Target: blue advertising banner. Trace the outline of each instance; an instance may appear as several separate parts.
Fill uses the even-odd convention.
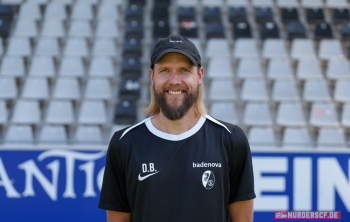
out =
[[[106,221],[106,211],[97,208],[104,169],[106,150],[90,151],[59,149],[50,149],[48,150],[0,150],[0,221],[10,222],[23,221]],[[350,151],[333,152],[325,151],[304,151],[252,150],[256,197],[254,204],[254,221],[275,221],[275,211],[341,211],[341,220],[326,220],[330,221],[350,221]],[[304,220],[289,220],[287,221],[304,221]]]

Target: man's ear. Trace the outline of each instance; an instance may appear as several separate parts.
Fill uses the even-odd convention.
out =
[[[152,85],[154,84],[153,80],[154,74],[154,70],[150,68],[149,71],[150,76]]]
[[[202,84],[204,72],[204,68],[202,67],[200,67],[198,71],[198,77],[199,75],[198,83],[199,85]]]

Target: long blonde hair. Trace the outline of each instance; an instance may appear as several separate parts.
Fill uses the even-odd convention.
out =
[[[198,95],[197,99],[195,103],[195,112],[196,114],[205,115],[207,114],[207,110],[205,105],[203,101],[204,88],[203,83],[198,86]],[[151,100],[149,106],[144,110],[144,114],[150,115],[150,116],[158,114],[160,112],[160,108],[159,105],[156,100],[155,97],[154,87],[153,87],[151,83],[150,88]]]

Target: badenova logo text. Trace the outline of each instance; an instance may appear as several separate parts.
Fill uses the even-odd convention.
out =
[[[220,167],[221,169],[221,163],[203,163],[205,162],[199,163],[194,163],[193,161],[193,168],[206,167]]]

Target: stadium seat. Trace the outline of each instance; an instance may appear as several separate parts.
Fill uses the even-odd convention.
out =
[[[320,23],[322,24],[317,24],[315,29],[315,33],[314,35],[316,40],[326,39],[330,39],[333,38],[333,33],[330,25],[326,23]]]
[[[334,105],[330,103],[313,103],[312,106],[310,116],[310,125],[318,127],[337,127],[339,124],[336,111]]]
[[[92,55],[95,56],[112,56],[110,57],[116,56],[117,52],[116,45],[113,39],[109,38],[99,38],[95,40],[94,43],[92,50]]]
[[[112,20],[109,20],[101,19],[99,20],[98,20],[96,29],[95,34],[95,36],[99,38],[102,37],[110,38],[114,38],[118,37],[119,33],[119,30],[116,22]]]
[[[36,99],[38,100],[43,99],[48,99],[49,97],[49,87],[48,82],[46,78],[31,77],[27,77],[25,81],[24,88],[23,86],[22,98],[31,99]]]
[[[344,147],[345,145],[345,138],[344,131],[340,128],[321,128],[319,131],[319,133],[317,139],[318,148],[327,147]]]
[[[347,0],[326,0],[326,6],[329,8],[344,8],[348,6]]]
[[[178,21],[180,22],[185,21],[194,21],[196,20],[195,16],[196,14],[195,9],[194,7],[186,6],[179,6],[177,10]]]
[[[270,59],[267,69],[267,75],[269,79],[292,79],[293,77],[293,72],[289,60],[285,58],[280,58],[277,57]],[[269,53],[265,53],[268,55],[269,55]],[[270,55],[273,55],[271,52]]]
[[[124,40],[123,51],[123,56],[131,55],[135,55],[141,57],[142,53],[142,48],[140,40],[136,38],[127,38]]]
[[[0,77],[0,99],[9,100],[15,99],[17,96],[17,88],[16,84],[15,79],[11,77],[1,76]]]
[[[304,117],[303,110],[301,104],[297,103],[289,102],[284,102],[280,104],[278,108],[277,113],[276,123],[281,126],[286,126],[290,127],[299,126],[306,126],[306,123]]]
[[[342,111],[342,115],[341,122],[342,126],[344,126],[350,128],[350,104],[348,103],[349,104],[344,104]]]
[[[91,25],[89,21],[85,20],[74,20],[70,22],[70,28],[69,26],[68,36],[71,37],[90,37],[92,34]]]
[[[340,43],[339,40],[331,39],[333,40],[321,40],[320,42],[319,51],[318,55],[320,59],[328,60],[331,59],[340,58],[344,57],[343,53],[342,52],[342,48]]]
[[[204,7],[218,7],[223,5],[224,4],[224,0],[202,0],[202,2],[201,2]]]
[[[299,60],[297,68],[296,73],[298,79],[318,79],[322,78],[322,72],[319,61],[316,59],[307,59],[303,60]]]
[[[325,21],[323,9],[322,8],[314,7],[312,8],[310,8],[306,9],[306,18],[308,23],[310,24],[314,24],[321,23]]]
[[[62,76],[79,77],[83,76],[84,74],[84,68],[82,59],[78,57],[63,57],[60,64],[59,72],[58,74]]]
[[[112,96],[111,90],[111,86],[109,80],[104,78],[89,78],[87,82],[86,88],[85,91],[85,98],[88,99],[102,99],[107,100],[111,98]]]
[[[338,80],[335,85],[334,98],[335,101],[340,102],[350,102],[350,81],[348,80]]]
[[[161,20],[164,21],[168,21],[169,14],[168,11],[168,5],[160,4],[158,5],[154,5],[153,11],[152,14],[152,20],[156,22]]]
[[[164,20],[160,20],[156,22],[155,23],[153,29],[153,38],[159,39],[157,38],[163,38],[170,35],[170,29],[168,21]]]
[[[238,65],[237,72],[237,76],[242,79],[251,78],[261,78],[263,77],[263,73],[260,62],[258,59],[248,58],[246,59],[241,59]]]
[[[93,12],[92,7],[90,4],[86,3],[76,3],[78,4],[74,4],[74,5],[72,8],[71,19],[76,20],[89,20],[93,19]]]
[[[305,81],[303,93],[303,98],[304,100],[309,102],[326,101],[330,101],[331,99],[329,91],[327,84],[324,80],[309,80]]]
[[[264,43],[262,51],[262,57],[267,58],[265,59],[280,58],[287,58],[288,56],[286,50],[285,44],[283,40],[281,39],[268,39],[264,41]]]
[[[44,18],[46,19],[63,20],[67,19],[67,13],[65,7],[65,5],[61,3],[56,2],[52,2],[54,3],[51,3],[46,6]]]
[[[123,101],[121,101],[116,105],[114,121],[117,124],[133,124],[136,122],[137,116],[136,106],[133,102],[125,100]]]
[[[259,79],[255,80],[256,79],[250,80],[252,79],[247,79],[245,80],[244,80],[241,93],[241,99],[244,101],[267,101],[269,98],[267,92],[266,85],[265,81]]]
[[[235,39],[244,38],[252,38],[252,34],[250,26],[248,22],[237,22],[239,23],[234,23],[234,29],[233,34]]]
[[[125,35],[126,38],[143,38],[144,32],[143,25],[141,21],[134,20],[126,22]],[[156,24],[155,26],[157,26]]]
[[[342,58],[338,59],[333,59],[329,60],[326,73],[328,79],[350,79],[350,68],[348,59]]]
[[[115,73],[114,68],[113,62],[111,58],[109,57],[102,57],[96,56],[98,57],[93,57],[91,60],[89,69],[88,74],[89,76],[100,77],[113,77]]]
[[[142,21],[143,17],[143,6],[140,4],[129,4],[129,6],[127,6],[125,19],[128,21],[135,20]],[[103,16],[105,15],[101,14],[101,18],[105,17]],[[156,8],[152,9],[155,10],[155,9]]]
[[[78,121],[81,124],[105,124],[107,121],[107,116],[106,109],[105,105],[103,101],[96,101],[84,100],[81,105]]]
[[[225,30],[221,21],[215,21],[213,22],[211,21],[206,24],[206,35],[207,39],[214,38],[225,38]]]
[[[65,129],[64,126],[56,125],[57,126],[51,125],[47,125],[43,126],[40,132],[39,139],[39,143],[42,144],[66,144],[67,142],[67,134]]]
[[[0,16],[1,20],[8,20],[6,21],[11,22],[13,20],[14,14],[14,6],[13,6],[9,4],[3,2],[5,1],[2,1],[2,4],[0,6]]]
[[[24,1],[22,0],[2,0],[1,2],[2,4],[11,5],[11,6],[14,5],[18,5],[22,3]]]
[[[268,105],[265,103],[247,103],[244,110],[244,115],[243,122],[245,125],[252,126],[267,126],[272,125],[271,114]]]
[[[5,144],[32,144],[34,140],[34,137],[32,128],[28,125],[10,125],[7,130],[7,132],[5,138]]]
[[[252,6],[257,7],[269,7],[273,6],[273,1],[271,0],[252,0]]]
[[[210,59],[211,58],[215,58],[219,56],[222,57],[230,57],[231,55],[229,44],[230,43],[226,40],[228,39],[210,39],[207,41],[207,45],[205,53],[205,57]]]
[[[273,22],[266,22],[261,25],[262,27],[260,33],[260,37],[262,40],[269,39],[278,39],[279,37],[279,30],[277,24]]]
[[[272,90],[272,100],[277,101],[295,101],[299,100],[299,97],[297,88],[294,81],[290,80],[276,80],[274,83]]]
[[[199,1],[197,0],[177,0],[176,3],[178,7],[194,7],[198,5],[199,3]]]
[[[41,14],[39,9],[39,5],[35,3],[25,2],[26,3],[22,3],[19,11],[18,18],[21,19],[39,20],[41,18]]]
[[[180,23],[180,35],[189,38],[196,38],[198,37],[197,26],[197,22],[193,21],[183,21],[181,22]]]
[[[208,77],[211,78],[216,79],[220,78],[229,79],[233,77],[233,72],[231,64],[231,61],[227,58],[211,58],[208,65]]]
[[[342,40],[349,40],[350,38],[350,23],[344,23],[346,24],[342,24],[341,29],[341,34]]]
[[[41,36],[48,37],[54,37],[58,38],[59,37],[63,37],[65,34],[65,30],[62,21],[57,19],[45,19],[41,30]]]
[[[235,100],[236,98],[235,88],[233,82],[228,80],[224,80],[214,79],[211,82],[211,83],[209,91],[209,99],[215,101],[226,101]]]
[[[255,40],[253,39],[237,39],[235,42],[235,46],[233,52],[233,56],[236,58],[258,57],[258,51]]]
[[[119,89],[119,95],[120,99],[125,100],[129,100],[134,101],[139,99],[140,98],[141,90],[141,86],[139,81],[138,80],[130,79],[125,79],[123,78],[120,84]]]
[[[229,12],[229,21],[233,23],[246,22],[247,20],[247,16],[246,9],[243,7],[230,7]]]
[[[10,23],[9,21],[5,19],[0,17],[0,37],[4,39],[9,37],[10,33],[10,27],[11,29]]]
[[[287,24],[291,22],[297,22],[299,21],[299,17],[297,9],[295,6],[289,6],[286,8],[282,8],[281,11],[281,18],[283,23]],[[288,1],[279,1],[282,2],[290,2]]]
[[[25,72],[25,68],[24,61],[22,57],[12,56],[6,56],[2,58],[2,61],[0,70],[0,74],[4,76],[10,76],[17,77],[24,76]]]
[[[253,127],[249,130],[248,136],[249,142],[250,145],[257,146],[275,146],[276,141],[274,133],[272,128]]]
[[[284,146],[293,147],[299,147],[306,148],[306,146],[310,146],[311,145],[311,141],[309,132],[304,128],[286,128],[283,135],[283,144]]]
[[[50,77],[54,77],[55,73],[54,61],[53,60],[51,57],[43,56],[34,56],[36,57],[32,57],[31,65],[30,66],[29,73],[27,73],[31,76]]]
[[[138,78],[141,76],[142,72],[141,73],[142,67],[139,57],[124,57],[122,67],[122,76],[128,78]]]
[[[31,48],[29,38],[21,37],[11,37],[9,40],[7,51],[7,55],[22,56],[29,56],[31,53]]]
[[[255,19],[257,23],[262,24],[268,22],[272,22],[273,20],[273,16],[272,11],[270,7],[258,7],[256,8],[255,9]]]
[[[80,97],[80,87],[77,79],[76,78],[66,77],[60,77],[56,79],[56,82],[52,97],[55,99],[61,99],[78,100]]]
[[[83,38],[73,38],[73,37],[67,39],[66,44],[64,50],[64,55],[67,56],[79,56],[84,57],[82,56],[87,56],[89,52],[88,51],[88,46],[86,40]]]
[[[246,7],[248,5],[246,0],[227,0],[227,3],[225,3],[229,6],[236,7]]]
[[[13,123],[24,124],[39,124],[40,122],[40,118],[41,114],[38,101],[21,100],[17,100],[14,109],[13,113],[12,120]]]
[[[65,5],[72,5],[73,4],[73,0],[51,0],[51,3],[57,3]]]
[[[81,144],[88,144],[101,143],[102,141],[102,132],[99,126],[79,126],[76,131],[75,138],[75,142]]]
[[[293,21],[288,24],[287,33],[287,35],[290,40],[295,39],[302,38],[306,38],[306,30],[303,24],[298,21]]]
[[[233,124],[237,124],[238,122],[238,120],[235,108],[233,104],[232,103],[224,102],[215,102],[211,104],[209,115],[219,120],[229,123]]]
[[[349,6],[344,6],[342,7],[338,7],[340,8],[333,9],[332,18],[333,24],[339,24],[348,22],[350,19],[349,11],[347,7]]]
[[[37,21],[24,18],[20,19],[16,22],[16,27],[15,27],[13,36],[28,37],[34,37],[38,35],[38,31],[37,29],[36,22]]]
[[[221,22],[221,13],[220,6],[210,6],[208,7],[204,7],[203,12],[203,18],[204,22],[209,23],[207,22],[217,21]]]
[[[46,123],[53,124],[73,124],[74,122],[74,112],[72,102],[69,101],[51,100],[48,107],[46,118]]]
[[[58,56],[60,52],[59,44],[56,38],[44,37],[38,38],[37,45],[35,49],[35,55],[46,56]]]
[[[123,1],[121,0],[102,0],[101,3],[104,4],[111,4],[115,6],[119,6],[121,5]],[[140,3],[145,4],[145,0],[130,0],[129,3]]]
[[[0,101],[0,125],[5,123],[7,122],[8,114],[6,105],[5,101],[1,100]]]
[[[316,55],[315,52],[312,40],[308,39],[294,39],[292,43],[290,56],[291,56],[292,59],[300,59],[315,58]]]

